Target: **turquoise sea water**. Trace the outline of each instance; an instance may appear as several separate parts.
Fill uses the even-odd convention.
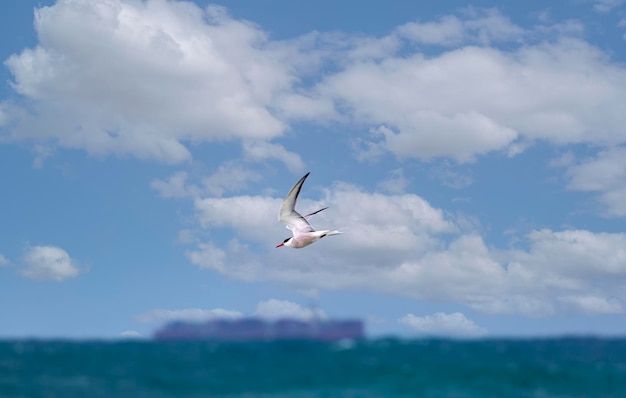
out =
[[[459,341],[451,340],[409,340],[383,339],[349,343],[321,343],[298,341],[255,343],[166,342],[138,341],[99,342],[47,341],[0,341],[0,397],[311,397],[626,397],[626,339],[564,338],[559,339],[495,340]]]

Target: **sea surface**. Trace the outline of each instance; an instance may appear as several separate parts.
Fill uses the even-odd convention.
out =
[[[384,339],[334,343],[295,341],[256,343],[169,342],[141,341],[0,341],[0,398],[25,397],[134,397],[398,397],[626,397],[626,339],[574,338],[546,339],[494,339],[465,341],[434,339],[410,340]]]

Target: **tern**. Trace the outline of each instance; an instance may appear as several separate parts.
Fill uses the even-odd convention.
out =
[[[278,244],[276,248],[286,246],[294,248],[302,248],[309,245],[326,236],[341,234],[343,232],[336,230],[323,230],[317,231],[308,223],[307,218],[328,208],[327,207],[308,214],[305,216],[300,215],[295,209],[296,202],[304,182],[311,172],[309,172],[300,179],[291,189],[285,198],[279,210],[278,218],[280,222],[284,224],[286,228],[292,231],[293,236],[285,239],[282,243]]]

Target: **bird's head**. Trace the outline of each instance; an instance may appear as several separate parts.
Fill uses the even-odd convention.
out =
[[[278,248],[284,246],[289,246],[291,245],[292,237],[288,237],[290,238],[286,238],[283,242],[276,246],[276,248]]]

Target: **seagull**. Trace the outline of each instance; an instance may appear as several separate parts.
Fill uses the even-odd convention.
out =
[[[336,230],[323,230],[317,231],[308,223],[307,218],[328,208],[326,207],[303,216],[298,213],[295,209],[295,205],[303,184],[310,172],[300,179],[291,189],[285,198],[279,210],[278,218],[281,223],[285,224],[286,228],[292,231],[293,236],[285,239],[282,243],[278,244],[276,248],[286,246],[294,248],[302,248],[309,245],[326,236],[341,234],[343,232]]]

